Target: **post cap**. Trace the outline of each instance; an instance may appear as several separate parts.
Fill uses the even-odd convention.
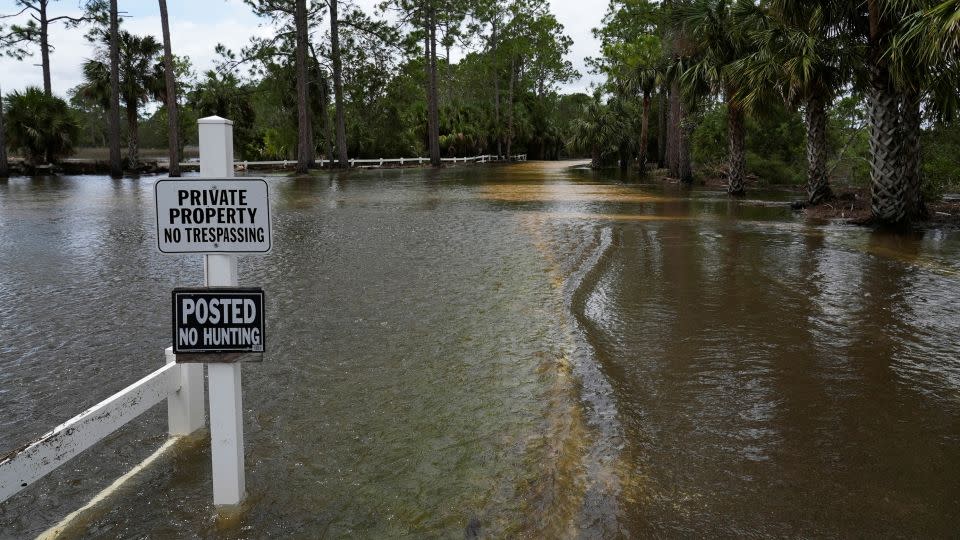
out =
[[[233,121],[214,115],[212,116],[201,118],[197,120],[198,124],[218,124],[233,125]]]

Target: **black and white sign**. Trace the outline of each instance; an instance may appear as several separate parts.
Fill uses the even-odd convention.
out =
[[[262,179],[226,179],[181,180],[167,179],[157,181],[155,187],[158,245],[159,250],[164,253],[266,253],[272,249],[268,184]]]
[[[262,288],[211,287],[207,288],[179,288],[173,290],[173,348],[175,354],[193,353],[264,352],[264,304]]]

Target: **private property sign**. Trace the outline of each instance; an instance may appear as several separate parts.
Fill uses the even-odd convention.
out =
[[[158,247],[161,252],[178,254],[191,253],[268,253],[272,247],[268,187],[264,179],[226,179],[178,180],[168,179],[158,180],[155,185],[155,195],[157,218]]]
[[[207,288],[179,288],[173,290],[173,327],[174,339],[173,350],[175,354],[247,352],[260,353],[264,352],[264,305],[262,288],[211,287]]]

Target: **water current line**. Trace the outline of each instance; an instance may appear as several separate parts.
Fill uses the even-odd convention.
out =
[[[581,531],[606,535],[614,533],[620,529],[617,522],[619,494],[621,490],[616,466],[623,443],[623,430],[620,424],[612,387],[603,372],[588,338],[588,325],[585,311],[586,303],[604,270],[613,246],[613,232],[611,226],[600,229],[598,247],[567,280],[564,292],[564,303],[572,318],[572,327],[577,345],[573,363],[573,372],[581,382],[580,396],[586,407],[587,421],[596,434],[585,458],[586,488],[580,518]]]

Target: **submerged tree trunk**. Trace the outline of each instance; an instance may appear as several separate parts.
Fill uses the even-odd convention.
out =
[[[179,116],[176,83],[172,53],[172,49],[166,0],[159,0],[159,5],[161,20],[164,54],[166,101],[168,120],[168,145],[169,177],[181,177],[180,167]]]
[[[120,178],[122,174],[122,169],[120,145],[120,117],[119,64],[119,26],[117,0],[110,0],[110,105],[108,113],[109,119],[109,139],[110,173],[112,178]]]
[[[295,171],[300,174],[307,173],[312,161],[313,148],[311,126],[309,110],[309,93],[307,75],[308,20],[306,5],[306,0],[296,0],[294,18],[296,37],[295,55],[298,133],[297,160]]]
[[[667,138],[666,134],[667,128],[666,101],[664,98],[666,93],[666,87],[661,87],[658,96],[658,132],[657,136],[658,156],[658,168],[662,169],[666,167]]]
[[[138,169],[139,165],[139,144],[138,113],[136,99],[128,100],[126,107],[127,133],[128,148],[127,153],[128,168],[132,170]]]
[[[826,126],[827,120],[824,101],[818,97],[813,97],[806,103],[805,117],[807,132],[806,146],[808,167],[807,174],[807,186],[808,204],[816,205],[831,199],[832,193],[826,168],[827,145],[826,132]]]
[[[901,109],[901,118],[903,143],[902,150],[902,161],[904,182],[906,186],[906,198],[907,220],[927,219],[928,215],[922,192],[921,147],[921,126],[920,95],[916,90],[904,93]]]
[[[342,62],[339,39],[338,0],[330,0],[331,47],[335,108],[336,150],[340,167],[349,167],[348,149],[346,137],[345,116],[342,77]]]
[[[745,173],[745,135],[744,112],[739,104],[730,102],[727,110],[728,128],[728,146],[729,150],[728,175],[728,193],[732,195],[742,195],[745,191],[744,179]]]
[[[646,174],[646,168],[648,149],[648,130],[649,118],[650,98],[649,91],[645,90],[643,94],[642,108],[641,129],[639,145],[638,162],[641,174]]]
[[[9,166],[6,148],[6,137],[4,111],[3,97],[2,88],[0,88],[0,178],[5,178],[9,176]]]

